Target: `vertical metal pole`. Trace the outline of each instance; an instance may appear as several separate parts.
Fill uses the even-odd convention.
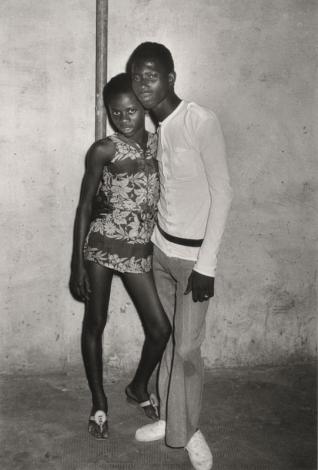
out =
[[[97,140],[106,136],[106,111],[104,107],[102,94],[103,88],[107,80],[107,48],[108,18],[108,0],[96,0],[96,85],[95,108],[95,139]]]

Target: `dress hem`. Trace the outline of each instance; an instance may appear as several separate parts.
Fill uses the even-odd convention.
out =
[[[146,273],[151,271],[152,267],[151,265],[148,269],[141,270],[139,271],[125,270],[117,268],[110,264],[106,263],[102,263],[97,260],[98,259],[85,258],[85,262],[92,262],[97,264],[101,266],[118,272],[122,274],[128,273],[131,274],[141,274]]]

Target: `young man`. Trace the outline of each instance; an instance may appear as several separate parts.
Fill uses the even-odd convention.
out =
[[[145,108],[149,110],[159,125],[159,142],[157,159],[159,164],[161,196],[158,206],[158,222],[151,239],[155,245],[153,266],[156,285],[160,299],[173,327],[173,335],[168,344],[161,363],[159,375],[160,420],[137,430],[136,439],[140,441],[150,441],[165,438],[169,447],[185,447],[195,470],[209,470],[212,466],[212,454],[198,426],[203,385],[203,363],[201,355],[201,347],[205,334],[205,321],[209,298],[213,297],[216,260],[232,196],[227,167],[223,137],[219,123],[214,113],[194,103],[181,100],[174,91],[175,77],[174,64],[170,51],[162,44],[146,42],[139,45],[133,52],[128,62],[128,69],[131,74],[134,92]]]

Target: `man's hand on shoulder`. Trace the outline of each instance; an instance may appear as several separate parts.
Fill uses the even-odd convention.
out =
[[[194,302],[200,302],[205,301],[214,296],[214,277],[207,276],[193,270],[189,277],[187,287],[184,294],[187,295],[192,291],[192,297]]]

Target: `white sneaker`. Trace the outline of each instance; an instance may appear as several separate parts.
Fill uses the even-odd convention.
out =
[[[199,429],[192,437],[185,448],[188,452],[190,460],[195,470],[212,470],[213,460],[212,454],[208,445],[203,435]]]
[[[149,442],[159,440],[164,438],[165,436],[166,426],[166,422],[163,420],[159,420],[155,422],[144,426],[136,430],[135,436],[136,440],[140,442]]]

